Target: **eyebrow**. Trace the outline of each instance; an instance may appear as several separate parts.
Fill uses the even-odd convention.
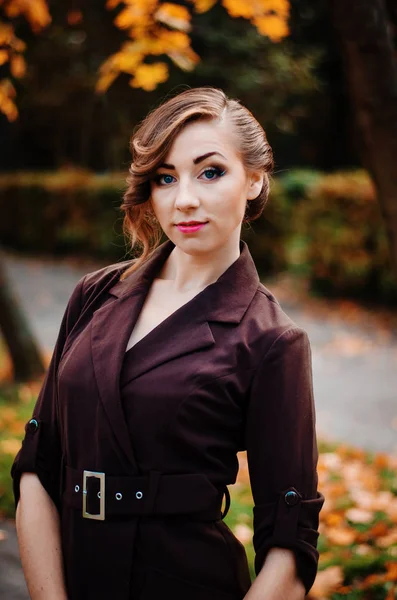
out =
[[[225,159],[226,161],[226,159],[221,153],[214,151],[213,152],[209,152],[203,155],[197,157],[193,159],[193,163],[196,165],[205,160],[205,159],[214,155],[218,155]],[[158,167],[160,168],[164,168],[172,170],[175,170],[175,166],[171,164],[167,163],[163,163]]]

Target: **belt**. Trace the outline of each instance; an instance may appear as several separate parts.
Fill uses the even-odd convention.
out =
[[[230,495],[227,486],[217,487],[205,474],[165,474],[152,469],[147,475],[125,476],[109,476],[102,472],[76,470],[65,465],[65,488],[63,494],[63,500],[66,505],[77,510],[81,510],[83,518],[101,520],[114,516],[154,516],[169,515],[180,516],[187,515],[191,518],[202,520],[216,520],[225,518],[230,506]],[[223,497],[226,493],[225,511],[221,510]]]

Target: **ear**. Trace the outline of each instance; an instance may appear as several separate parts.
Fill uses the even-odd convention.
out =
[[[250,172],[248,179],[248,186],[247,199],[249,200],[257,198],[260,193],[262,189],[264,179],[264,175],[262,171]]]

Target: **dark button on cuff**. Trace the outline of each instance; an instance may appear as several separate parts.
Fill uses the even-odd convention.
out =
[[[26,432],[33,433],[34,433],[38,430],[39,424],[37,420],[35,419],[31,419],[26,425],[25,430],[26,428]]]
[[[298,490],[292,486],[289,488],[285,489],[280,493],[276,511],[273,533],[274,546],[279,544],[283,547],[290,547],[295,543],[298,536],[298,524],[300,512],[302,505],[302,497]]]
[[[294,490],[290,490],[285,494],[284,498],[287,505],[292,506],[296,505],[299,502],[300,498],[299,494],[295,491]]]

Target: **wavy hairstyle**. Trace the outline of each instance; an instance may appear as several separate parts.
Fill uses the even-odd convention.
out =
[[[255,221],[261,214],[269,196],[269,176],[274,169],[273,154],[264,130],[249,110],[237,100],[228,98],[222,90],[214,87],[199,87],[186,90],[167,100],[149,113],[132,136],[130,143],[132,159],[127,180],[127,188],[124,194],[121,209],[124,213],[123,229],[133,248],[137,245],[142,248],[141,254],[120,277],[124,279],[146,261],[159,244],[162,236],[162,230],[156,219],[149,201],[151,192],[150,182],[159,166],[165,159],[176,137],[189,122],[200,120],[217,120],[228,119],[235,133],[241,160],[247,170],[264,171],[264,181],[261,191],[255,199],[248,200],[243,222]]]

